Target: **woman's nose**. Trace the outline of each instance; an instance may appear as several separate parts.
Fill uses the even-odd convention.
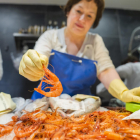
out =
[[[85,16],[86,15],[82,14],[79,19],[81,21],[85,21]]]

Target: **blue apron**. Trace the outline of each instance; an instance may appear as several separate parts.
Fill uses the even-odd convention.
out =
[[[90,86],[94,84],[96,80],[97,70],[96,72],[96,67],[95,63],[97,63],[97,61],[90,60],[88,59],[82,58],[64,53],[59,52],[55,50],[52,50],[52,53],[54,53],[54,55],[51,55],[49,61],[48,69],[54,73],[58,77],[61,82],[63,87],[63,91],[62,94],[65,93],[69,94],[71,96],[78,94],[81,94],[92,95],[90,90]],[[41,94],[36,91],[35,90],[31,98],[31,99],[35,100],[35,99],[44,97],[45,96]],[[44,85],[43,84],[42,89],[43,91],[43,89]],[[47,92],[48,90],[49,89],[45,90]]]

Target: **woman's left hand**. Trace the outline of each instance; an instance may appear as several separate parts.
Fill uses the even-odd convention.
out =
[[[135,88],[127,91],[124,91],[120,97],[120,101],[121,100],[124,102],[133,102],[140,103],[140,87],[137,87],[139,88]]]
[[[115,79],[110,83],[109,90],[108,88],[109,93],[113,95],[115,97],[119,99],[124,102],[133,102],[140,103],[140,87],[139,87],[129,90],[125,85],[120,79]]]

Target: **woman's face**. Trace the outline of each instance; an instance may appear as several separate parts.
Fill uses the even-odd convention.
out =
[[[82,36],[86,35],[86,34],[89,30],[93,24],[96,18],[97,11],[97,7],[96,3],[93,0],[89,2],[85,1],[87,0],[83,0],[73,6],[70,11],[67,15],[67,28],[72,32],[77,35]]]

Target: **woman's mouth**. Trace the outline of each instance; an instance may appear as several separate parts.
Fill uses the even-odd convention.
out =
[[[80,28],[84,28],[84,26],[77,23],[76,22],[76,26]]]

